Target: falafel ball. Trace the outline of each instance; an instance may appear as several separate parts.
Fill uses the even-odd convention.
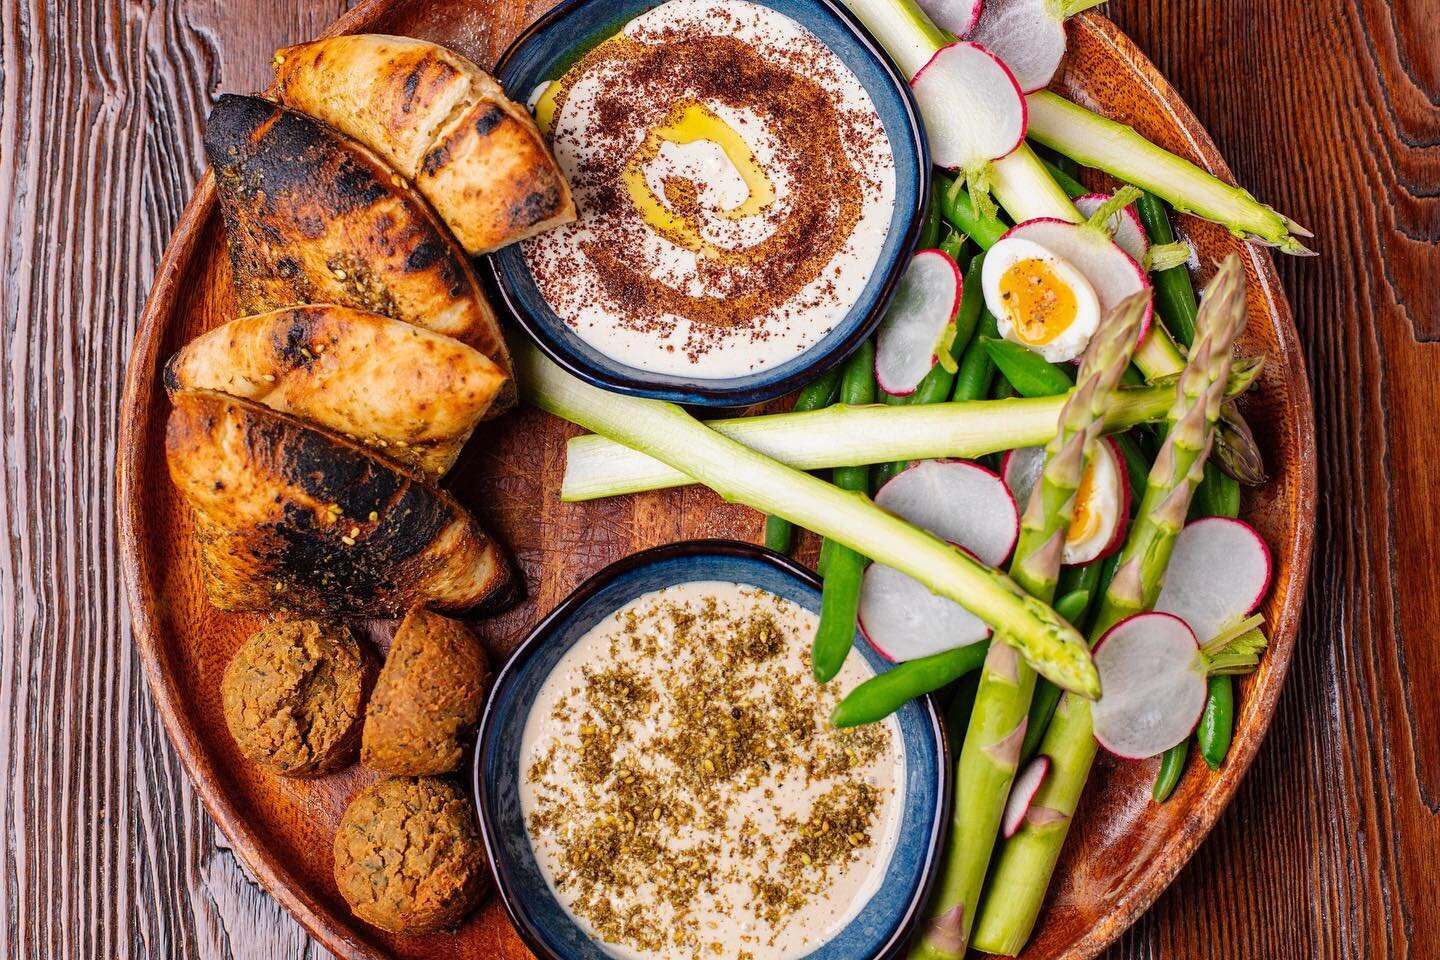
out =
[[[343,815],[335,840],[335,877],[339,890],[357,917],[390,932],[415,934],[434,931],[457,923],[478,904],[486,874],[486,858],[474,822],[474,810],[469,798],[456,786],[445,779],[404,777],[382,780],[356,795]]]
[[[488,671],[484,653],[476,637],[460,623],[418,607],[408,613],[397,632],[370,699],[363,728],[362,762],[373,769],[395,775],[416,776],[449,773],[459,768],[463,752],[462,736],[473,727],[479,716]]]
[[[376,673],[373,661],[346,626],[310,620],[271,623],[241,645],[226,667],[221,684],[223,711],[228,728],[246,758],[280,775],[295,778],[313,778],[341,769],[354,761],[360,735],[366,695]]]

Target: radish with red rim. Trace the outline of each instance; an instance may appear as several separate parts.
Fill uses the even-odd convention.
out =
[[[956,263],[943,251],[928,249],[914,253],[876,334],[875,374],[878,385],[891,395],[909,395],[936,363],[953,362],[948,348],[955,332],[954,322],[962,298],[963,277]]]
[[[1208,693],[1208,665],[1192,630],[1182,619],[1167,613],[1153,612],[1132,616],[1112,627],[1097,644],[1092,655],[1103,686],[1101,697],[1090,706],[1095,739],[1112,754],[1128,759],[1144,759],[1159,754],[1186,739],[1199,723]]]
[[[1015,151],[1024,140],[1027,124],[1027,110],[1024,95],[1008,67],[985,47],[969,41],[956,41],[938,49],[910,81],[923,120],[933,163],[966,174],[967,178],[983,180],[986,165]]]
[[[1150,246],[1149,240],[1136,208],[1132,203],[1112,213],[1106,227],[1110,232],[1115,243],[1138,263],[1143,264]],[[1073,202],[1081,215],[1087,218],[1093,217],[1100,208],[1111,200],[1111,194],[1092,193],[1076,197]]]
[[[1013,549],[1019,530],[1019,514],[1011,494],[997,475],[977,464],[964,461],[940,460],[920,462],[892,478],[875,494],[875,504],[945,540],[987,564],[998,567]],[[872,564],[862,579],[858,619],[867,641],[883,656],[895,662],[903,662],[983,640],[991,633],[986,623],[906,574],[879,564]]]
[[[1154,609],[1177,617],[1186,622],[1202,643],[1206,643],[1243,619],[1258,607],[1268,589],[1272,573],[1272,558],[1268,545],[1253,527],[1241,520],[1218,516],[1199,519],[1186,525],[1177,536],[1163,585]]]
[[[1033,801],[1051,766],[1051,759],[1043,754],[1032,759],[1015,777],[1007,802],[1002,822],[1002,835],[1006,840],[1013,836],[1030,813]]]
[[[1074,511],[1063,549],[1063,562],[1067,565],[1085,564],[1110,555],[1123,543],[1129,515],[1131,492],[1123,455],[1114,439],[1106,437],[1097,445],[1095,455],[1087,462],[1076,496]],[[1043,469],[1046,451],[1040,447],[1026,447],[1008,451],[1001,463],[1001,476],[1018,503],[1027,504]]]
[[[980,20],[984,6],[983,0],[919,0],[918,5],[936,26],[958,37],[967,37],[976,27]]]
[[[988,0],[973,31],[966,38],[984,44],[1005,62],[1026,94],[1043,89],[1051,82],[1066,52],[1067,38],[1064,20],[1098,3],[1102,0]]]

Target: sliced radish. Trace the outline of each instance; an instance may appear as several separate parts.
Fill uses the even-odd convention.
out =
[[[951,34],[963,38],[976,27],[982,14],[983,0],[921,0],[919,5],[935,24]]]
[[[1080,271],[1091,285],[1098,298],[1102,316],[1109,313],[1128,296],[1151,287],[1150,279],[1140,264],[1102,231],[1058,219],[1038,218],[1018,224],[1005,234],[1005,238],[1018,237],[1032,241],[1063,259]],[[1143,340],[1153,315],[1153,303],[1147,303],[1140,336]]]
[[[858,611],[859,626],[869,643],[882,657],[897,663],[932,655],[984,640],[991,633],[984,622],[955,602],[934,593],[922,583],[895,569],[872,563],[863,574]]]
[[[967,39],[980,43],[1001,59],[1009,68],[1023,92],[1029,94],[1046,87],[1053,78],[1065,54],[1067,43],[1065,27],[1053,0],[987,0],[975,29],[966,35]]]
[[[1256,609],[1268,590],[1273,562],[1268,546],[1255,529],[1243,521],[1226,517],[1208,517],[1187,524],[1177,537],[1155,609],[1178,617],[1186,622],[1203,645]]]
[[[1199,722],[1207,696],[1206,664],[1193,633],[1183,620],[1168,613],[1149,613],[1136,615],[1117,624],[1100,639],[1092,654],[1101,683],[1102,696],[1091,705],[1094,735],[1103,748],[1126,759],[1142,759],[1157,755],[1186,739]]]
[[[958,41],[939,49],[912,79],[911,85],[922,116],[933,163],[953,170],[970,171],[1013,152],[1024,139],[1028,118],[1025,98],[1012,73],[1000,59],[977,43]]]
[[[943,251],[927,249],[914,254],[901,280],[894,298],[888,308],[877,333],[875,371],[878,385],[889,394],[906,395],[912,393],[948,347],[948,338],[953,335],[953,325],[962,295],[963,279],[957,264]]]
[[[986,256],[980,279],[987,307],[996,318],[999,333],[1006,339],[1024,346],[1052,362],[1072,360],[1082,353],[1099,324],[1102,314],[1100,300],[1090,281],[1078,267],[1046,247],[1027,238],[1007,235],[994,244]]]
[[[1011,838],[1019,829],[1025,820],[1035,796],[1049,771],[1051,764],[1050,758],[1044,755],[1040,755],[1033,758],[1014,779],[1007,802],[1002,822],[1002,834],[1005,839]]]
[[[1113,241],[1134,259],[1137,264],[1143,264],[1149,247],[1149,241],[1138,213],[1132,204],[1123,208],[1111,217],[1109,226],[1113,229]],[[1106,194],[1086,194],[1075,199],[1074,203],[1078,211],[1088,219],[1105,203],[1112,198]]]
[[[1006,560],[1014,546],[1019,531],[1019,515],[1014,498],[998,475],[978,464],[960,460],[930,460],[917,463],[893,477],[878,490],[874,498],[876,505],[937,536],[966,549],[988,566],[998,566]]]
[[[892,478],[876,493],[875,504],[954,544],[988,565],[997,566],[1008,557],[1018,536],[1019,518],[1013,498],[997,475],[979,465],[963,461],[922,461]],[[891,568],[873,563],[862,577],[858,619],[865,636],[878,653],[897,663],[981,641],[991,634],[988,625],[955,602],[936,595],[923,584]]]
[[[1070,565],[1088,563],[1113,553],[1123,542],[1129,511],[1131,491],[1122,456],[1114,439],[1106,437],[1097,447],[1095,456],[1087,463],[1077,495],[1072,521],[1063,550],[1063,563]],[[1027,447],[1009,451],[1001,463],[1001,475],[1023,513],[1044,467],[1045,451],[1043,447]]]

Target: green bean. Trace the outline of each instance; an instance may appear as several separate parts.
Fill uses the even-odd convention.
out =
[[[1091,597],[1088,590],[1081,589],[1072,591],[1060,596],[1053,605],[1054,609],[1067,621],[1073,625],[1088,608]]]
[[[958,750],[958,745],[962,744],[973,710],[981,671],[972,670],[955,682],[949,702],[946,707],[943,720],[947,736],[953,750]]]
[[[842,366],[837,366],[806,386],[800,392],[792,409],[798,413],[824,408],[832,404],[841,380]],[[768,514],[765,525],[765,546],[780,553],[789,553],[793,543],[793,526],[782,518]]]
[[[996,214],[977,208],[964,186],[963,179],[937,178],[937,185],[943,180],[943,185],[939,194],[941,201],[941,213],[949,223],[972,239],[983,249],[988,250],[1009,230]]]
[[[1078,197],[1092,192],[1076,179],[1075,175],[1059,164],[1047,158],[1042,156],[1042,162],[1055,181],[1072,200]]]
[[[1166,270],[1152,272],[1152,279],[1156,308],[1168,328],[1179,342],[1187,348],[1193,344],[1198,306],[1192,279],[1186,266],[1182,264]],[[1136,203],[1137,210],[1150,242],[1156,245],[1174,243],[1175,237],[1164,203],[1154,195],[1145,192]]]
[[[984,339],[998,337],[997,321],[988,310],[982,309],[977,335],[961,357],[951,400],[961,402],[985,399],[989,394],[996,368],[983,344]]]
[[[1210,676],[1206,705],[1199,724],[1196,735],[1201,754],[1208,766],[1213,770],[1219,770],[1231,745],[1234,721],[1234,690],[1232,677],[1227,675]]]
[[[1047,361],[1038,354],[1022,345],[998,338],[983,338],[981,342],[996,366],[1010,383],[1022,396],[1033,397],[1058,395],[1069,391],[1074,385],[1072,375],[1062,368]]]
[[[834,543],[825,566],[820,620],[812,648],[812,670],[818,682],[826,683],[838,673],[852,647],[856,624],[861,579],[867,558],[845,546]],[[875,401],[874,342],[866,341],[846,363],[840,387],[840,401],[853,406]],[[835,468],[832,477],[833,484],[843,489],[868,493],[870,488],[870,468],[865,466]]]
[[[958,262],[966,241],[965,235],[947,224],[946,229],[946,235],[939,245],[939,249]]]
[[[849,693],[832,711],[831,722],[834,727],[851,727],[884,719],[913,698],[935,691],[964,675],[979,668],[986,658],[988,643],[983,641],[952,650],[903,663],[864,682]]]
[[[930,249],[935,247],[939,241],[941,224],[940,199],[943,188],[938,178],[932,186],[930,201],[927,206],[917,238],[916,250]]]
[[[1195,494],[1190,513],[1191,519],[1209,516],[1237,517],[1239,512],[1241,491],[1239,482],[1221,469],[1212,461],[1206,461],[1204,477]]]
[[[1013,385],[1004,377],[1003,374],[995,379],[990,394],[990,398],[994,400],[1002,400],[1011,398],[1017,396],[1018,392]]]
[[[1189,751],[1189,738],[1164,752],[1152,792],[1153,800],[1158,803],[1163,803],[1168,799],[1182,779]]]

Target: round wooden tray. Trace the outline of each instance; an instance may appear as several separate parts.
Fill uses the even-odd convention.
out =
[[[254,876],[327,948],[342,958],[529,957],[494,897],[456,931],[419,937],[391,937],[352,918],[331,877],[333,830],[350,796],[376,776],[360,767],[312,782],[272,777],[241,758],[226,731],[219,707],[219,677],[232,651],[264,618],[218,613],[204,599],[190,518],[168,481],[162,446],[168,405],[159,376],[163,360],[182,344],[234,316],[229,268],[212,180],[205,176],[175,230],[139,328],[125,385],[119,466],[122,548],[135,633],[153,696],[172,740],[208,809]],[[1222,772],[1215,774],[1194,762],[1173,799],[1161,807],[1148,801],[1156,763],[1121,763],[1102,757],[1066,849],[1050,904],[1025,958],[1090,958],[1118,936],[1164,889],[1213,825],[1255,755],[1272,715],[1295,642],[1311,550],[1315,491],[1313,416],[1297,333],[1268,252],[1233,240],[1223,228],[1185,217],[1179,225],[1209,264],[1231,249],[1242,253],[1249,284],[1250,325],[1240,352],[1266,354],[1270,363],[1244,406],[1274,477],[1263,489],[1247,492],[1243,511],[1275,550],[1276,580],[1265,610],[1274,640],[1259,672],[1242,684],[1235,742]],[[483,427],[446,483],[513,551],[528,582],[529,598],[513,610],[476,626],[497,661],[518,643],[532,623],[599,567],[638,549],[701,535],[758,540],[760,516],[694,487],[579,505],[558,502],[568,425],[527,408]],[[1060,90],[1226,178],[1230,174],[1205,131],[1156,69],[1108,20],[1087,14],[1071,23],[1071,52]],[[369,0],[335,23],[328,34],[369,31],[417,36],[444,43],[486,66],[548,4],[467,0]]]

